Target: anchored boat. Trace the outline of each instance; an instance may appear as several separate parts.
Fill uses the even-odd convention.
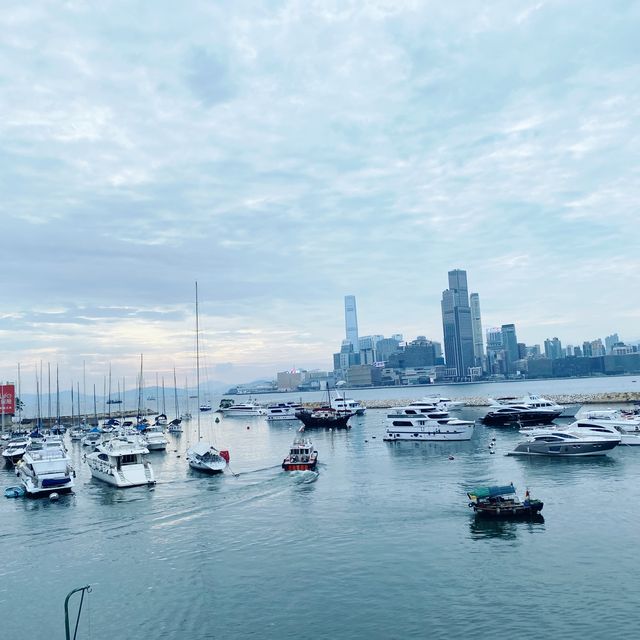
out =
[[[315,471],[317,464],[318,453],[314,448],[310,439],[305,437],[302,433],[304,427],[302,427],[292,443],[289,454],[284,460],[281,467],[286,471]]]
[[[90,469],[92,476],[116,487],[121,488],[155,484],[155,479],[152,467],[144,456],[149,453],[147,447],[137,442],[133,442],[124,437],[116,437],[106,443],[100,444],[94,452],[86,455],[86,461]]]
[[[499,519],[529,519],[540,515],[543,505],[542,501],[531,498],[528,488],[523,501],[518,498],[515,487],[511,484],[504,486],[496,486],[478,487],[468,492],[469,504],[476,516]]]

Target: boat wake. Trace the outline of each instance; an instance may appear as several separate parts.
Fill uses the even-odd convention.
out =
[[[319,473],[315,471],[306,470],[304,471],[292,471],[287,473],[292,479],[295,484],[310,484],[315,482],[319,478]]]

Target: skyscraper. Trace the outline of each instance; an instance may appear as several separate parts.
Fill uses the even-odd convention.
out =
[[[482,330],[481,314],[480,310],[479,293],[470,293],[470,301],[472,325],[475,365],[478,366],[482,366],[484,358],[484,348]]]
[[[519,353],[515,327],[515,324],[504,324],[501,328],[503,348],[505,352],[506,362],[506,373],[516,373],[515,363],[519,358]]]
[[[358,328],[357,318],[356,299],[354,295],[347,295],[345,298],[345,322],[346,338],[353,346],[354,352],[359,353]]]
[[[474,346],[471,313],[469,302],[466,271],[457,269],[448,273],[449,288],[442,293],[442,310],[445,356],[447,367],[456,371],[457,379],[465,378],[469,375],[468,369],[474,366]]]
[[[614,345],[620,342],[617,332],[605,337],[605,342],[606,354],[611,354],[613,349]]]
[[[503,342],[503,334],[501,328],[491,328],[487,330],[487,370],[490,375],[500,375],[506,373],[505,366],[505,359],[506,359]]]

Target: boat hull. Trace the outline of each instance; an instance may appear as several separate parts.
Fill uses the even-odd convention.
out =
[[[206,463],[190,460],[189,462],[189,466],[196,471],[212,475],[222,474],[226,468],[226,464],[223,466],[216,464]]]
[[[481,420],[485,425],[498,427],[505,426],[509,426],[521,424],[550,424],[561,415],[562,411],[539,411],[534,413],[508,414],[503,414],[490,412]]]
[[[474,426],[471,422],[470,424],[452,426],[443,425],[437,428],[424,426],[414,426],[409,428],[389,427],[386,431],[383,440],[388,442],[393,441],[467,441],[472,438],[474,430]]]
[[[87,458],[87,462],[93,477],[99,480],[118,488],[128,488],[138,486],[151,485],[155,485],[155,479],[150,465],[146,466],[142,464],[128,465],[120,470],[110,467],[108,469],[106,465],[94,464]]]
[[[528,505],[522,504],[497,506],[499,505],[474,505],[473,509],[477,518],[492,519],[531,519],[540,516],[540,512],[543,507],[543,501],[533,500]]]
[[[578,457],[599,456],[604,455],[620,443],[616,440],[603,440],[599,442],[589,442],[583,443],[579,442],[568,444],[551,444],[543,442],[537,443],[535,442],[531,443],[527,442],[519,444],[514,451],[508,453],[509,456],[535,456],[558,457]]]
[[[323,428],[346,429],[352,428],[351,427],[348,422],[351,414],[343,416],[333,416],[329,418],[325,417],[315,417],[309,412],[304,411],[296,413],[296,417],[304,424],[305,428]]]
[[[306,463],[300,463],[288,462],[286,459],[282,464],[282,468],[286,471],[315,471],[317,466],[317,460],[312,462]]]

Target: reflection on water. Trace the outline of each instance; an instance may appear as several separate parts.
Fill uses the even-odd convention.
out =
[[[476,516],[472,516],[469,526],[471,539],[477,540],[489,538],[500,538],[510,540],[516,539],[519,532],[536,533],[541,533],[545,531],[544,525],[545,521],[543,514],[535,514],[525,520],[505,520],[486,518]]]

